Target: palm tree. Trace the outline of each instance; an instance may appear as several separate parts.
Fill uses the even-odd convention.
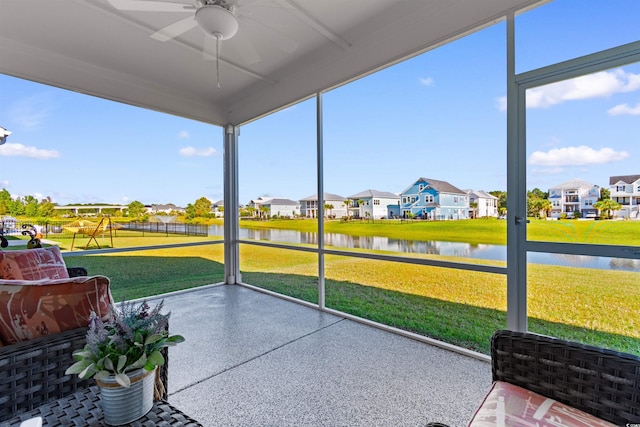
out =
[[[478,202],[476,201],[472,202],[469,203],[471,204],[469,204],[472,211],[472,217],[474,220],[477,216]]]
[[[359,214],[363,213],[361,206],[364,205],[365,201],[364,199],[358,199],[357,201],[358,211],[359,215],[358,215],[362,220],[362,216]]]
[[[604,199],[594,203],[593,207],[606,212],[606,217],[611,219],[612,215],[612,211],[615,211],[621,209],[622,205],[615,201],[611,199]]]
[[[331,204],[325,203],[324,206],[325,211],[329,212],[330,215],[333,208],[334,210],[334,206]],[[326,213],[325,216],[327,216]]]
[[[543,199],[540,203],[539,207],[541,215],[544,211],[543,217],[545,217],[545,218],[549,216],[550,212],[553,208],[553,206],[552,202],[547,199]]]
[[[351,200],[347,199],[342,202],[344,203],[346,210],[346,218],[348,219],[350,218],[349,207],[351,203]]]
[[[268,219],[267,216],[268,216],[269,208],[269,207],[261,205],[259,206],[260,218],[263,219]]]

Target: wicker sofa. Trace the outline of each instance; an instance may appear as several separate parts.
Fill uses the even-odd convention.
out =
[[[492,388],[476,411],[469,425],[521,425],[589,425],[634,425],[640,423],[640,357],[628,354],[536,334],[501,330],[493,335],[491,341],[491,360],[493,383]],[[521,395],[510,401],[514,390]]]

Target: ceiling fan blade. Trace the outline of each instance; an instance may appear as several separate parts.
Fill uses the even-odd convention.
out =
[[[162,12],[189,12],[194,10],[195,6],[188,4],[159,1],[145,0],[107,0],[115,9],[125,11],[139,11]]]
[[[194,15],[185,18],[167,26],[154,33],[150,37],[163,42],[169,40],[186,32],[194,28],[198,25]]]
[[[233,39],[233,45],[238,48],[236,49],[245,64],[250,65],[256,64],[262,60],[260,55],[255,47],[253,43],[250,39],[245,33],[239,32]]]
[[[280,49],[287,53],[292,53],[296,51],[300,44],[286,36],[276,29],[270,26],[263,23],[258,20],[246,15],[242,15],[239,17],[243,20],[249,20],[261,27],[263,31],[267,34],[267,38],[276,46]]]

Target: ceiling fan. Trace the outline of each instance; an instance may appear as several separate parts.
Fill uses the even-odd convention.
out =
[[[163,42],[173,39],[198,26],[206,34],[203,47],[203,59],[208,60],[216,59],[216,67],[218,86],[220,88],[219,77],[220,47],[221,41],[228,40],[237,35],[240,25],[239,20],[250,19],[249,14],[241,10],[245,7],[238,4],[243,0],[193,0],[182,3],[178,0],[171,2],[159,0],[106,0],[110,5],[119,11],[148,12],[185,13],[189,15],[161,29],[150,35],[153,39]],[[236,39],[240,47],[239,54],[248,65],[259,62],[261,58],[252,42],[245,36],[240,36]],[[293,52],[298,44],[262,24],[261,28],[267,30],[272,38],[277,38],[277,46],[286,51]]]

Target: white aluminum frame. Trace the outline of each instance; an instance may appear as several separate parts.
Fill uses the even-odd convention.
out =
[[[507,327],[514,330],[527,331],[527,252],[542,252],[640,259],[640,248],[634,246],[561,243],[530,241],[526,240],[526,172],[526,90],[533,88],[634,63],[640,62],[640,42],[631,43],[523,73],[516,75],[512,72],[515,56],[513,44],[513,21],[511,17],[508,21],[508,42],[510,46],[508,51],[509,80],[508,93],[508,163],[507,167],[508,185],[508,217],[507,240],[508,244],[507,271],[508,284]]]

